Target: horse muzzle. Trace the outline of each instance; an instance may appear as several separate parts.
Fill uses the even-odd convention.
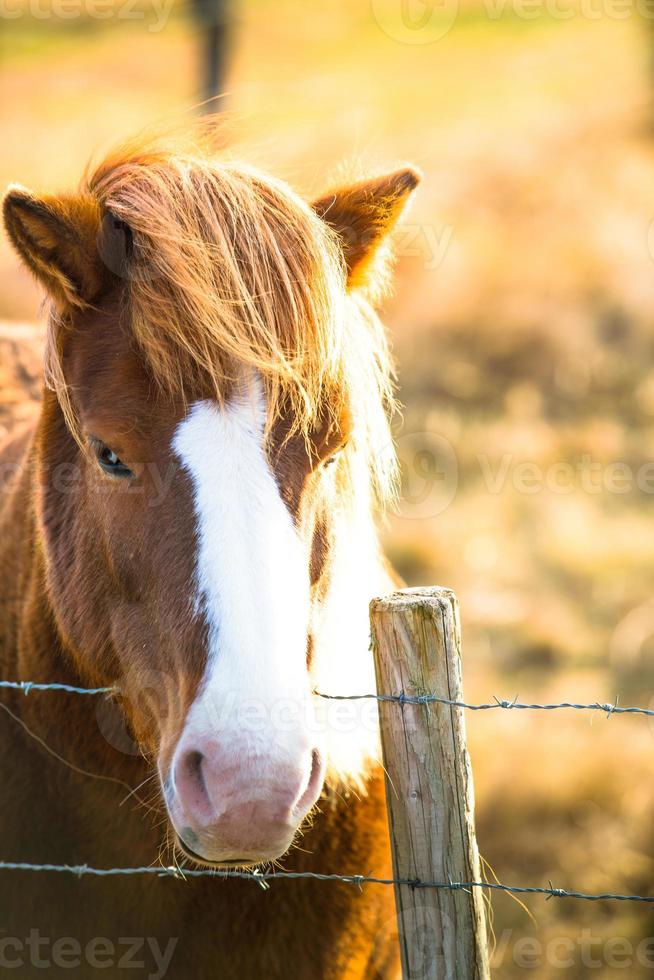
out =
[[[171,820],[183,850],[198,863],[229,865],[255,864],[277,859],[289,849],[302,822],[320,797],[325,777],[324,755],[316,748],[285,754],[283,761],[259,752],[254,756],[237,749],[232,740],[223,742],[210,737],[189,734],[181,739],[174,754],[166,787],[166,802]]]

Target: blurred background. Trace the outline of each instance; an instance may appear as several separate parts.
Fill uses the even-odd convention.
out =
[[[230,130],[249,160],[285,178],[307,195],[325,189],[344,161],[377,168],[410,161],[423,169],[425,178],[397,239],[397,288],[384,309],[398,364],[404,416],[398,431],[405,499],[385,531],[388,552],[410,584],[448,584],[460,597],[464,632],[464,676],[467,700],[610,701],[654,707],[654,8],[639,0],[353,0],[212,0],[0,0],[0,186],[14,179],[41,191],[74,187],[88,159],[148,124],[192,119],[199,103],[219,90]],[[495,711],[467,716],[476,782],[480,849],[499,881],[515,884],[654,894],[654,725],[645,717]],[[647,906],[529,899],[530,914],[510,897],[494,894],[495,976],[647,976],[654,970],[654,922]],[[0,312],[5,338],[39,319],[40,293],[2,239],[0,243]],[[5,403],[14,396],[0,364]]]

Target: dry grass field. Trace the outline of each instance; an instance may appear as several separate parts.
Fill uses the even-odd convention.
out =
[[[229,142],[308,193],[321,189],[340,169],[414,162],[424,170],[424,183],[400,234],[397,287],[385,310],[398,362],[404,415],[398,429],[406,498],[385,531],[389,553],[410,583],[441,583],[456,589],[462,604],[466,694],[471,701],[518,695],[524,700],[614,701],[650,707],[654,688],[654,124],[650,87],[651,37],[638,16],[589,15],[589,6],[573,5],[559,18],[539,6],[529,19],[500,4],[468,2],[442,37],[418,44],[397,30],[392,0],[330,0],[322,5],[252,0],[240,5],[225,107]],[[468,729],[476,779],[480,849],[499,879],[508,883],[654,894],[654,725],[641,717],[495,711],[468,716]],[[150,31],[146,22],[14,19],[1,24],[0,111],[2,123],[1,185],[13,180],[48,190],[75,183],[89,156],[154,120],[183,122],[197,96],[196,37],[186,11],[178,4],[162,31]],[[648,976],[654,969],[654,925],[647,906],[529,899],[529,913],[507,896],[494,895],[495,976]],[[0,319],[30,321],[38,317],[39,294],[3,241],[0,245]]]

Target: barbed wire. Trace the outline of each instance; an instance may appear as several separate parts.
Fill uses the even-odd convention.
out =
[[[21,690],[26,695],[33,691],[55,691],[64,692],[82,695],[96,695],[108,693],[116,694],[120,690],[116,687],[84,688],[61,683],[41,683],[29,681],[18,681],[0,680],[0,688]]]
[[[380,702],[394,702],[406,705],[427,705],[431,703],[438,703],[473,711],[483,711],[500,709],[509,710],[535,710],[548,711],[567,709],[603,712],[609,717],[614,714],[630,714],[654,717],[654,710],[637,707],[623,707],[618,704],[618,700],[614,703],[603,703],[599,702],[585,703],[560,702],[556,703],[525,703],[518,701],[517,696],[513,700],[495,698],[492,703],[469,703],[459,700],[453,700],[435,694],[409,695],[402,693],[395,695],[380,694],[335,695],[315,691],[316,696],[329,700],[343,701],[356,700],[374,700]]]
[[[175,866],[143,866],[119,868],[97,868],[85,864],[79,865],[36,864],[0,861],[0,871],[17,871],[63,873],[78,877],[89,876],[101,877],[145,875],[160,877],[170,877],[182,880],[190,878],[214,878],[250,880],[267,889],[271,881],[303,879],[344,883],[362,888],[365,884],[388,886],[405,886],[415,890],[426,889],[460,891],[470,891],[473,887],[519,895],[526,894],[544,895],[548,898],[568,898],[594,902],[601,901],[613,901],[654,904],[654,897],[628,894],[604,893],[594,894],[557,888],[550,883],[548,887],[513,886],[495,882],[474,881],[468,882],[424,882],[419,879],[383,878],[367,875],[324,874],[315,872],[270,871],[229,869],[204,869],[182,868]]]
[[[99,877],[146,875],[181,879],[214,878],[252,880],[267,889],[272,880],[296,880],[301,879],[338,882],[362,887],[366,884],[389,886],[406,886],[412,889],[457,890],[469,890],[476,888],[519,895],[543,895],[548,898],[567,898],[593,902],[608,901],[654,904],[654,897],[606,892],[595,894],[557,888],[550,882],[549,887],[537,886],[516,886],[493,882],[474,881],[468,882],[424,882],[418,879],[383,878],[367,875],[322,874],[317,872],[271,871],[227,869],[209,869],[145,866],[117,868],[98,868],[88,865],[46,864],[0,861],[0,871],[44,872]],[[587,704],[564,702],[545,704],[532,704],[519,702],[517,697],[510,701],[495,697],[493,703],[473,704],[432,694],[408,695],[403,692],[397,695],[379,694],[331,695],[315,690],[315,695],[324,699],[337,701],[374,700],[381,702],[395,702],[404,705],[425,705],[437,703],[473,711],[500,709],[509,710],[536,710],[549,711],[561,709],[600,711],[609,717],[614,714],[636,714],[654,717],[654,710],[635,707],[620,707],[617,701],[613,704],[596,702]],[[51,691],[85,695],[118,694],[119,687],[86,688],[60,683],[0,680],[0,689],[17,689],[27,695],[33,691]]]
[[[519,702],[517,696],[511,700],[494,697],[494,701],[489,703],[470,703],[459,700],[455,700],[434,694],[408,695],[403,692],[397,695],[377,694],[337,695],[314,691],[316,696],[326,700],[342,701],[373,700],[384,703],[393,702],[405,705],[425,705],[437,703],[473,711],[502,710],[525,710],[550,711],[563,709],[601,712],[609,716],[616,714],[627,714],[654,717],[654,710],[638,707],[624,707],[618,704],[618,699],[613,703],[605,702],[578,703],[570,702],[538,703]],[[121,689],[116,686],[93,688],[86,688],[60,683],[43,683],[28,681],[18,681],[0,680],[0,688],[21,690],[26,695],[33,691],[56,691],[84,695],[119,694]]]

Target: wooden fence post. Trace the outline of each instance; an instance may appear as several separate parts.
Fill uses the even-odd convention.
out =
[[[419,705],[380,701],[379,706],[394,873],[395,878],[439,882],[480,881],[480,864],[475,835],[473,781],[466,741],[463,709],[437,703]],[[459,617],[456,596],[445,588],[406,589],[371,601],[370,609],[378,693],[412,696],[436,694],[451,700],[462,700]],[[484,980],[490,976],[482,889],[423,889],[396,884],[395,893],[404,980]]]

